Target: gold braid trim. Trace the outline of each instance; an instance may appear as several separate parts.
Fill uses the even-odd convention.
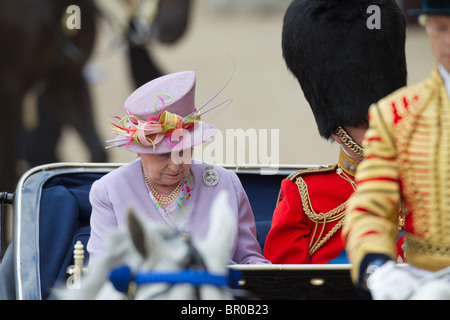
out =
[[[416,236],[412,234],[408,233],[405,237],[405,243],[408,249],[421,254],[425,254],[429,256],[435,256],[450,257],[450,243],[438,243],[429,241]]]
[[[345,220],[345,208],[347,201],[335,208],[326,213],[317,213],[313,210],[307,187],[305,182],[301,176],[296,179],[296,183],[301,197],[303,210],[309,219],[315,223],[314,231],[311,237],[310,248],[310,256],[316,253],[342,226]],[[323,238],[322,236],[325,229],[325,224],[337,221],[340,220]],[[317,232],[318,227],[319,223],[323,225],[317,240],[313,243],[314,238]]]
[[[287,178],[294,182],[297,178],[297,177],[310,174],[323,173],[330,172],[335,170],[337,166],[338,165],[335,164],[331,165],[322,165],[320,166],[307,168],[301,169],[289,175]]]

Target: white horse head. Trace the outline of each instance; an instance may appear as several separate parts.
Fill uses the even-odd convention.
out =
[[[221,192],[213,203],[208,232],[204,239],[192,238],[164,225],[146,222],[131,209],[128,216],[128,229],[116,232],[112,238],[108,250],[87,273],[82,279],[80,289],[65,290],[57,296],[60,298],[79,299],[109,299],[122,298],[125,292],[130,296],[130,288],[134,288],[131,297],[135,299],[223,299],[232,298],[231,292],[226,286],[229,280],[227,264],[229,260],[231,245],[236,226],[226,192]]]

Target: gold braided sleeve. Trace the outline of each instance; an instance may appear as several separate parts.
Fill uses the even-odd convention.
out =
[[[397,226],[399,202],[400,198],[395,144],[392,134],[392,114],[389,103],[381,103],[372,105],[369,110],[369,128],[363,141],[364,153],[365,158],[359,166],[356,175],[357,190],[350,198],[347,207],[347,215],[342,234],[345,242],[349,259],[353,266],[351,272],[352,280],[356,282],[359,274],[360,264],[365,256],[370,253],[385,254],[391,257],[395,260],[397,255],[394,243],[398,234]]]

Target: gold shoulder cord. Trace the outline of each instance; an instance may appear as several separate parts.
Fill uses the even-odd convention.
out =
[[[310,257],[314,254],[341,228],[345,220],[345,208],[347,201],[326,213],[317,213],[313,210],[306,183],[301,176],[296,179],[296,183],[301,197],[303,210],[310,220],[315,223],[314,231],[311,237],[310,248]],[[344,173],[342,169],[338,167],[336,171],[339,176],[350,183],[354,190],[356,186],[354,182]],[[326,235],[322,238],[323,233],[325,229],[325,224],[337,221],[340,220]],[[313,243],[319,224],[323,225],[319,236],[315,242]]]

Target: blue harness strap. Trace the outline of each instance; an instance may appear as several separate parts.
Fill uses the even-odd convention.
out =
[[[206,271],[196,270],[183,270],[179,272],[155,272],[139,273],[135,276],[134,281],[138,286],[143,284],[150,283],[166,283],[173,284],[182,283],[194,285],[194,286],[209,285],[220,287],[225,286],[229,286],[230,282],[228,276],[212,274]]]
[[[116,290],[122,293],[127,293],[130,283],[134,282],[137,286],[145,284],[154,283],[183,284],[190,284],[194,286],[210,285],[218,287],[226,287],[235,286],[240,276],[236,274],[222,275],[212,274],[204,270],[182,270],[178,272],[141,272],[133,276],[131,270],[128,266],[121,266],[112,270],[110,274],[109,279]]]

